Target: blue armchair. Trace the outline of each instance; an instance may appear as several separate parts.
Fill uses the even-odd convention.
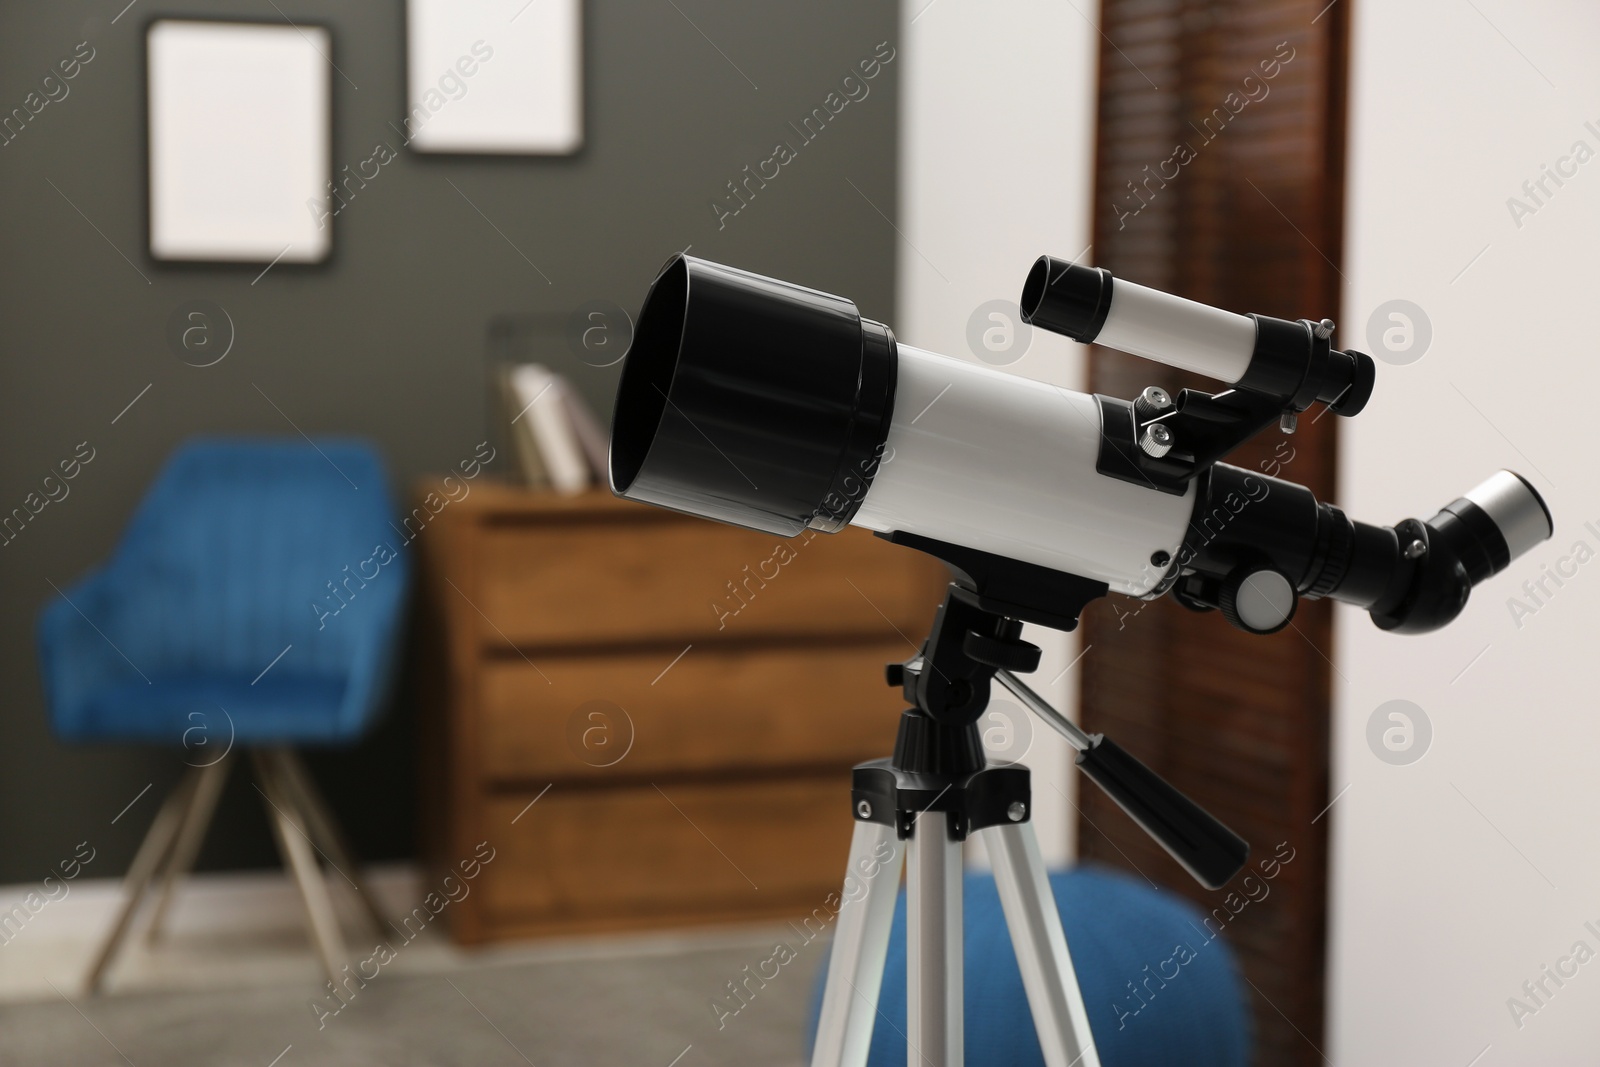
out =
[[[410,565],[381,460],[372,448],[360,442],[204,439],[181,446],[160,472],[110,559],[44,607],[38,625],[40,656],[53,729],[64,742],[160,744],[182,751],[190,770],[161,808],[127,875],[127,901],[90,975],[90,989],[98,987],[156,875],[162,884],[149,929],[158,934],[176,880],[192,866],[229,769],[240,751],[249,750],[281,853],[300,885],[316,946],[331,977],[344,962],[342,943],[312,846],[358,885],[370,918],[383,921],[293,746],[351,744],[368,730],[386,700],[401,636]]]

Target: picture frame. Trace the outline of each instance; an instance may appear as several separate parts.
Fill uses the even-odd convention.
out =
[[[583,146],[583,0],[406,0],[407,61],[405,110],[399,125],[407,145],[417,153],[566,156],[577,153]]]
[[[145,25],[145,49],[148,253],[160,263],[251,264],[319,264],[332,253],[333,110],[332,105],[333,36],[329,28],[317,25],[157,16]]]

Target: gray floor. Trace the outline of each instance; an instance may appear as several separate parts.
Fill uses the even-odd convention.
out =
[[[309,1004],[316,991],[303,984],[199,993],[140,994],[0,1007],[0,1064],[4,1067],[269,1067],[327,1067],[495,1066],[499,1065],[665,1067],[799,1064],[803,1020],[824,946],[808,945],[737,1014],[719,1022],[710,1005],[748,965],[753,969],[769,955],[757,949],[719,949],[629,958],[480,967],[436,976],[378,975],[339,1014],[321,1020]]]

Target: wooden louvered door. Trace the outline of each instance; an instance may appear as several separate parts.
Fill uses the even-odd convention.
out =
[[[1348,2],[1269,0],[1214,5],[1182,0],[1103,0],[1092,262],[1122,277],[1232,310],[1295,318],[1338,317],[1343,195],[1344,107]],[[1203,933],[1218,931],[1242,961],[1256,1024],[1257,1064],[1321,1063],[1326,913],[1328,766],[1331,635],[1329,605],[1303,604],[1290,629],[1266,638],[1236,632],[1216,613],[1194,615],[1169,599],[1150,604],[1115,598],[1093,606],[1083,626],[1082,707],[1087,726],[1112,736],[1251,841],[1253,881],[1213,893],[1197,886],[1097,790],[1085,789],[1078,837],[1083,857],[1126,868],[1185,893],[1216,916]],[[1334,488],[1334,415],[1319,419],[1320,408],[1306,414],[1292,438],[1271,431],[1230,460],[1308,485],[1324,500]],[[1217,387],[1147,361],[1100,349],[1091,362],[1094,391],[1130,398],[1146,385]],[[1089,1005],[1093,1013],[1142,1008],[1132,993],[1122,1006]]]

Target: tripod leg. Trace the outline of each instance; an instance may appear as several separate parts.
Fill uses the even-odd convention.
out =
[[[962,845],[949,835],[949,817],[943,812],[924,811],[918,816],[908,849],[907,970],[908,1012],[908,1067],[962,1067],[964,1052]]]
[[[1032,822],[993,826],[982,831],[993,865],[995,878],[1047,1067],[1101,1067],[1068,949]]]
[[[893,827],[865,821],[855,822],[844,893],[837,922],[812,1059],[812,1067],[865,1067],[878,1004],[905,848]],[[857,886],[865,886],[865,896],[857,896]]]

